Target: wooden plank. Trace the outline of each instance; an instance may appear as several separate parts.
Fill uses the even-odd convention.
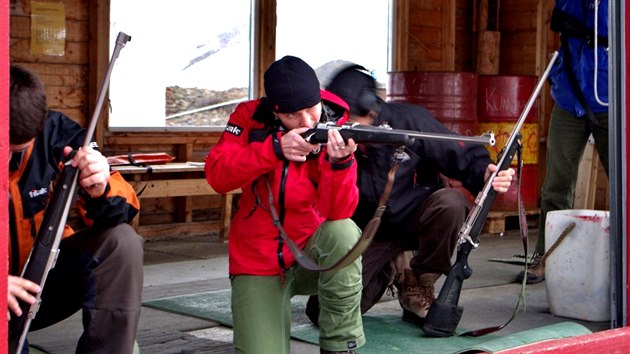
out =
[[[204,172],[204,167],[203,163],[183,162],[173,162],[171,163],[162,164],[156,165],[150,165],[153,173],[168,173],[191,172]],[[148,172],[148,167],[132,166],[112,166],[112,170],[118,171],[122,174],[144,174]]]
[[[407,70],[408,57],[409,29],[409,0],[399,0],[394,2],[395,23],[393,48],[394,54],[393,56],[394,60],[393,69],[396,71]]]
[[[144,190],[138,198],[150,198],[169,197],[188,196],[211,195],[215,195],[219,194],[212,188],[204,178],[200,178],[198,179],[178,179],[162,180],[140,181],[131,181],[129,182],[136,191],[139,191],[144,188]],[[240,189],[229,192],[229,194],[236,194],[240,193]]]
[[[177,137],[164,132],[158,132],[148,135],[140,133],[111,134],[105,136],[106,143],[114,145],[134,145],[157,144],[173,145],[180,144],[186,144],[190,143],[195,144],[209,144],[213,145],[217,143],[219,138],[220,132],[215,133],[214,136],[205,136],[201,133],[199,133],[195,136],[187,136],[183,133]]]
[[[441,48],[442,46],[441,60],[442,70],[449,71],[455,71],[455,51],[456,13],[456,1],[447,1],[443,3],[442,14],[442,41]]]
[[[83,87],[59,86],[46,86],[46,94],[48,103],[50,107],[63,108],[70,108],[81,109],[85,107],[87,96],[87,88]]]
[[[74,64],[88,64],[88,51],[86,43],[70,42],[66,42],[65,47],[65,54],[62,56],[37,55],[31,54],[30,47],[30,38],[28,39],[11,38],[10,48],[11,58],[13,62],[29,62],[52,63],[57,63],[61,64],[65,63]]]
[[[204,235],[214,232],[221,232],[221,226],[220,221],[216,220],[212,221],[208,221],[184,223],[185,222],[177,223],[173,223],[157,225],[141,225],[138,229],[138,234],[145,238],[145,239],[156,238],[163,236],[170,236],[175,235],[183,237],[189,236]]]
[[[66,20],[87,20],[88,17],[87,12],[87,4],[89,0],[64,0],[63,3],[65,4],[64,8]],[[10,10],[11,16],[30,16],[31,12],[31,0],[14,0],[10,1],[11,5]]]
[[[594,146],[594,142],[589,141],[586,146],[578,167],[578,174],[575,189],[573,205],[573,209],[594,209],[595,203],[597,185],[599,161],[598,153]]]
[[[505,232],[506,228],[506,219],[513,217],[518,217],[517,211],[490,211],[487,218],[481,233],[501,233]],[[526,216],[536,216],[540,214],[540,209],[534,209],[532,210],[526,210],[525,213]]]
[[[86,21],[66,21],[66,40],[69,42],[87,42],[89,38],[88,33],[88,25]],[[12,38],[31,38],[31,25],[30,16],[12,16],[10,23],[10,33]]]
[[[476,66],[477,72],[482,75],[495,75],[499,74],[500,43],[500,32],[496,31],[481,31],[478,35],[478,49],[476,61],[477,65]]]

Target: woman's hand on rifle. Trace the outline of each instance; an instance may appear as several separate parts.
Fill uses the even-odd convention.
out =
[[[11,311],[18,317],[22,315],[22,312],[19,304],[18,299],[29,304],[33,304],[36,300],[34,294],[40,293],[41,289],[40,286],[35,283],[21,277],[8,275],[8,280],[7,302],[8,306],[8,320],[11,320]]]
[[[492,182],[493,189],[498,193],[502,193],[507,192],[511,184],[513,177],[515,174],[515,169],[509,168],[505,170],[499,171],[495,177]],[[494,164],[489,164],[484,175],[484,180],[486,180],[496,171],[498,167]]]
[[[78,168],[80,172],[78,182],[82,189],[92,197],[95,198],[103,195],[109,182],[110,175],[109,171],[110,169],[106,157],[96,150],[90,147],[83,147],[75,151],[77,152],[72,160],[72,166]],[[66,156],[72,151],[72,147],[65,147],[64,152]]]

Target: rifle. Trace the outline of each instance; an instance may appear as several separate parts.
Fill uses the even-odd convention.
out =
[[[436,300],[430,307],[424,322],[423,331],[431,336],[444,337],[453,335],[463,313],[463,307],[458,306],[463,281],[471,276],[473,272],[468,263],[468,257],[472,249],[478,246],[477,240],[497,193],[492,187],[492,181],[499,172],[508,168],[517,150],[519,143],[520,136],[519,132],[529,112],[541,90],[559,53],[555,51],[550,61],[517,121],[505,146],[500,154],[497,170],[488,178],[483,188],[476,197],[474,205],[461,228],[459,232],[458,247],[456,261],[449,272]]]
[[[73,202],[78,178],[79,170],[71,165],[71,160],[75,154],[74,150],[67,158],[60,173],[55,182],[55,187],[48,205],[45,211],[42,223],[36,237],[35,242],[23,270],[21,277],[29,280],[37,284],[43,289],[49,272],[54,266],[59,254],[59,247],[70,208]],[[21,353],[32,321],[35,317],[41,302],[41,292],[36,295],[36,302],[32,305],[19,300],[22,315],[18,317],[12,314],[9,324],[9,353]],[[114,63],[120,51],[131,37],[119,31],[116,41],[116,45],[98,96],[97,103],[86,134],[83,146],[86,147],[90,144],[103,103]]]
[[[348,123],[341,125],[337,125],[330,123],[320,123],[316,126],[306,131],[302,135],[307,142],[314,143],[327,143],[327,138],[328,130],[333,129],[337,129],[345,142],[351,138],[357,143],[374,144],[392,144],[409,146],[415,142],[415,138],[436,140],[465,141],[486,144],[493,146],[496,142],[493,132],[487,132],[478,137],[474,137],[451,134],[446,134],[422,132],[408,130],[394,129],[387,125],[374,126],[366,125],[361,125],[357,123]]]
[[[409,157],[404,152],[405,147],[413,144],[416,138],[443,140],[466,141],[495,145],[494,133],[484,133],[481,137],[472,137],[450,134],[428,133],[406,130],[396,130],[384,124],[378,127],[349,123],[342,125],[337,125],[330,123],[321,123],[301,134],[305,140],[311,143],[326,143],[328,139],[328,130],[337,128],[345,142],[351,138],[357,143],[386,144],[395,144],[399,146],[394,156],[394,163],[390,169],[385,188],[373,217],[364,228],[360,238],[352,248],[332,265],[325,267],[320,266],[311,259],[287,234],[280,220],[273,201],[273,195],[269,192],[269,200],[270,212],[276,226],[280,232],[280,236],[286,243],[298,263],[306,270],[322,272],[345,267],[353,261],[367,249],[380,224],[382,215],[385,211],[387,202],[395,179],[395,175],[399,164]],[[272,190],[267,179],[266,181],[268,189]]]

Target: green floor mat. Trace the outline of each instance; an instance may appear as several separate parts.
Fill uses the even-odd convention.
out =
[[[506,349],[544,340],[562,338],[591,333],[586,327],[575,323],[567,322],[521,332],[503,337],[493,334],[477,338],[463,337],[432,338],[426,336],[417,326],[401,321],[399,314],[377,314],[368,312],[363,318],[365,333],[368,343],[358,351],[363,354],[378,353],[471,353],[483,351],[490,352]],[[145,306],[180,314],[210,320],[231,327],[232,323],[230,307],[230,290],[225,290],[151,300],[144,302]],[[318,329],[310,323],[304,312],[307,297],[297,296],[292,299],[292,335],[294,339],[318,345]]]

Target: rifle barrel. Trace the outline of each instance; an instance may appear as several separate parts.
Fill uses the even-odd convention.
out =
[[[97,102],[90,121],[89,125],[86,130],[85,140],[83,146],[87,146],[91,143],[96,126],[104,101],[109,83],[112,70],[113,70],[113,64],[118,57],[120,52],[127,42],[131,40],[131,37],[123,32],[119,32],[116,39],[116,45],[113,51],[110,62],[112,65],[109,65],[106,72],[97,98]]]

